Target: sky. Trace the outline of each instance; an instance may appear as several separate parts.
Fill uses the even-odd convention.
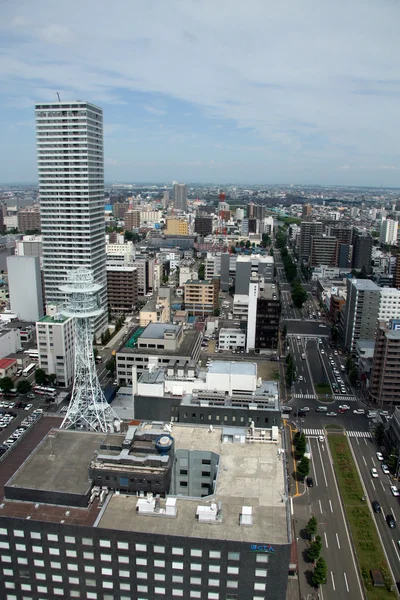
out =
[[[34,118],[34,102],[55,101],[57,91],[62,100],[86,100],[103,107],[105,128],[104,147],[106,182],[208,182],[355,185],[400,187],[399,99],[400,3],[396,0],[278,0],[85,0],[64,2],[21,0],[2,0],[0,8],[0,183],[37,182]]]

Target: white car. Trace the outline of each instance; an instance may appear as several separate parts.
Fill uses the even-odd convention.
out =
[[[303,381],[304,377],[303,379],[303,376],[300,375],[298,378],[299,381]]]
[[[379,461],[383,461],[384,459],[384,458],[381,452],[376,452],[376,456]]]
[[[372,478],[378,478],[378,473],[376,468],[372,468],[371,470],[371,474]]]
[[[390,471],[387,465],[382,463],[381,467],[384,474],[389,475],[390,473]]]
[[[334,353],[335,356],[339,355],[338,354],[337,350],[335,350]]]
[[[325,441],[325,437],[322,435],[321,434],[318,438],[319,442],[321,442],[321,443]]]
[[[350,406],[346,405],[347,404],[343,404],[339,406],[340,409],[349,410],[350,410]]]
[[[31,409],[33,405],[34,404],[27,404],[24,410],[27,411]]]
[[[325,354],[325,353],[324,349],[321,349],[321,354]]]
[[[397,487],[393,485],[394,486],[390,486],[390,488],[392,495],[396,497],[400,496],[400,493]]]
[[[310,410],[311,409],[307,406],[304,407],[300,408],[299,408],[298,412],[309,412]]]

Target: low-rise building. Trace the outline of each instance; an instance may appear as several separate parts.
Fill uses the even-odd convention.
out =
[[[165,233],[168,235],[189,235],[189,230],[188,223],[186,219],[170,218],[166,218],[166,226]]]
[[[172,358],[185,364],[191,361],[198,361],[200,354],[202,336],[198,331],[192,330],[185,331],[183,325],[151,323],[144,328],[140,327],[134,330],[127,342],[116,352],[116,374],[118,382],[132,383],[132,367],[136,367],[138,374],[144,371],[149,364],[157,366],[166,366]]]
[[[211,280],[195,280],[184,283],[184,299],[185,309],[194,315],[212,315],[215,309],[217,309],[219,305],[219,291],[220,287],[218,278],[214,278]]]
[[[220,350],[228,350],[245,349],[246,343],[246,335],[244,331],[240,329],[232,328],[220,328],[219,335],[218,346]]]
[[[146,327],[150,323],[168,323],[170,319],[170,309],[169,302],[162,298],[158,297],[152,297],[140,311],[139,316],[139,323],[140,327]]]
[[[0,378],[8,377],[12,379],[15,375],[18,369],[18,364],[16,359],[6,358],[2,358],[4,359],[0,359]]]

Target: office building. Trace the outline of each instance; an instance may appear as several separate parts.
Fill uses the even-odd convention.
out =
[[[400,288],[400,255],[397,255],[396,258],[395,262],[394,275],[394,281],[393,283],[394,287],[399,288]]]
[[[347,298],[344,311],[343,332],[344,345],[346,350],[353,354],[355,350],[356,341],[360,339],[367,340],[374,339],[375,335],[380,306],[380,299],[381,289],[373,282],[369,280],[347,279]]]
[[[252,276],[249,283],[248,296],[248,302],[247,325],[246,348],[246,353],[255,349],[256,339],[257,310],[257,304],[259,292],[259,278],[256,276]]]
[[[312,211],[312,207],[311,205],[307,203],[308,204],[304,204],[302,208],[302,217],[308,217],[310,216]]]
[[[195,280],[189,281],[184,284],[184,299],[185,309],[192,315],[198,315],[202,316],[207,315],[212,315],[215,309],[217,309],[219,305],[219,290],[220,292],[219,278],[214,278],[211,280]]]
[[[49,314],[40,319],[36,324],[37,343],[39,354],[39,367],[44,370],[47,374],[57,374],[57,385],[68,387],[73,383],[74,371],[74,320],[59,313],[57,307],[48,306],[48,310]]]
[[[136,267],[131,265],[113,265],[106,267],[107,281],[108,303],[111,313],[116,314],[124,313],[125,314],[132,314],[137,306],[138,298],[138,271]]]
[[[242,295],[244,294],[248,294],[248,287],[252,276],[262,276],[266,281],[271,282],[274,280],[274,258],[271,256],[265,256],[257,255],[245,256],[239,255],[236,260],[235,287],[235,293]]]
[[[129,209],[129,202],[115,202],[112,206],[113,215],[116,219],[120,220],[124,219],[125,215],[125,214]]]
[[[395,245],[397,244],[398,230],[398,222],[393,220],[394,219],[389,219],[383,218],[381,223],[380,232],[380,236],[379,240],[381,244]]]
[[[103,434],[58,429],[59,418],[40,418],[34,426],[34,443],[18,449],[18,457],[5,457],[6,471],[10,476],[1,498],[0,536],[3,569],[0,584],[0,596],[6,600],[29,598],[52,598],[118,600],[157,600],[175,598],[222,598],[284,600],[286,596],[291,544],[288,503],[285,464],[278,452],[284,443],[277,427],[254,427],[251,434],[245,425],[236,432],[237,440],[221,425],[210,431],[198,425],[175,425],[169,434],[161,424],[145,423],[129,427],[121,433]],[[225,434],[236,443],[225,443]],[[244,463],[253,466],[244,472]]]
[[[205,236],[212,234],[213,230],[213,221],[212,217],[204,216],[195,217],[194,228],[195,233]]]
[[[8,279],[11,311],[17,315],[19,320],[34,322],[38,321],[44,314],[44,308],[42,286],[42,276],[40,266],[40,258],[36,256],[12,256],[7,258],[7,263]]]
[[[260,284],[259,295],[257,301],[256,326],[255,343],[255,350],[260,353],[271,352],[276,352],[278,347],[279,327],[281,306],[277,290],[274,284],[265,284],[262,280]]]
[[[312,237],[322,236],[322,222],[311,222],[302,221],[300,227],[299,250],[299,256],[301,261],[306,262],[310,260],[311,253]]]
[[[188,223],[186,219],[170,218],[166,218],[166,224],[165,235],[188,235],[189,233]]]
[[[187,186],[184,184],[174,183],[173,188],[173,203],[174,209],[184,212],[186,212],[187,208]]]
[[[36,256],[40,257],[42,254],[42,235],[24,235],[21,240],[16,241],[15,250],[15,256]]]
[[[145,328],[140,327],[134,331],[124,346],[119,349],[116,354],[116,375],[119,382],[124,382],[128,385],[132,383],[132,367],[136,368],[138,375],[150,365],[155,366],[166,366],[172,358],[185,364],[191,361],[198,362],[201,346],[201,333],[195,330],[189,330],[185,331],[183,325],[178,325],[158,323],[149,323]]]
[[[240,329],[232,328],[221,328],[219,332],[218,345],[219,350],[244,350],[246,346],[246,335],[244,331]]]
[[[139,210],[128,210],[124,212],[124,217],[125,227],[126,231],[132,231],[132,230],[140,228],[141,222],[141,214]]]
[[[400,290],[393,288],[381,288],[380,293],[380,301],[378,317],[379,320],[383,320],[387,323],[392,319],[400,319]]]
[[[311,243],[311,249],[310,266],[315,267],[321,265],[334,267],[338,266],[339,245],[336,237],[320,236],[312,236]]]
[[[400,330],[397,325],[391,321],[388,323],[383,320],[379,320],[374,350],[370,380],[369,392],[369,396],[372,402],[381,408],[400,404]]]
[[[101,109],[85,101],[40,103],[36,105],[36,127],[41,227],[43,248],[43,265],[46,302],[60,304],[66,299],[58,287],[65,282],[67,272],[84,266],[92,271],[96,283],[101,285],[98,300],[104,312],[92,322],[97,337],[107,328],[106,253],[105,248],[104,213],[103,113]]]
[[[163,195],[162,201],[162,205],[163,209],[166,209],[168,206],[170,199],[170,194],[168,190],[164,190]]]
[[[355,270],[359,271],[364,270],[368,275],[371,271],[372,238],[368,231],[355,230],[353,238],[353,255],[352,266]]]
[[[141,210],[140,213],[140,221],[141,227],[149,228],[153,228],[160,223],[160,219],[162,218],[162,212],[158,210]]]
[[[29,231],[40,231],[41,227],[40,216],[40,208],[38,204],[33,206],[28,206],[24,208],[20,208],[18,212],[18,230],[22,233]]]

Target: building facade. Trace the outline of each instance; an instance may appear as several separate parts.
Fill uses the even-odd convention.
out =
[[[240,329],[235,329],[221,328],[219,332],[218,344],[219,350],[238,350],[236,349],[244,350],[246,346],[246,335],[244,331]]]
[[[135,229],[139,229],[141,225],[141,214],[139,210],[129,210],[125,211],[124,216],[125,227],[127,231],[131,231]]]
[[[392,219],[383,218],[382,221],[380,231],[380,244],[396,245],[398,236],[398,222]]]
[[[137,268],[133,266],[126,265],[122,266],[106,266],[107,278],[107,282],[108,302],[110,311],[115,314],[121,313],[132,314],[138,302],[138,285]]]
[[[256,325],[255,346],[256,351],[261,353],[266,352],[276,352],[278,348],[279,329],[281,306],[277,291],[274,284],[268,284],[261,287],[257,303]]]
[[[219,278],[215,278],[211,280],[195,280],[189,281],[184,284],[184,300],[185,308],[190,314],[197,315],[212,315],[215,309],[217,309],[219,305],[219,292],[220,288],[219,283]]]
[[[321,236],[312,236],[310,266],[313,267],[323,265],[334,267],[338,266],[339,246],[337,239],[335,237]]]
[[[195,217],[194,228],[194,232],[204,236],[211,235],[213,231],[213,221],[212,217],[208,216],[199,216]]]
[[[352,267],[358,271],[364,270],[367,274],[371,272],[372,239],[371,235],[368,232],[364,231],[355,230],[353,240],[353,248]]]
[[[165,231],[166,235],[189,235],[189,229],[187,220],[183,219],[171,218],[166,218],[166,229]]]
[[[380,320],[378,325],[371,371],[369,391],[369,395],[372,402],[381,408],[386,408],[387,406],[400,405],[400,330],[395,328],[391,321],[390,323]]]
[[[40,266],[40,259],[36,256],[12,256],[7,258],[7,265],[10,301],[11,310],[16,314],[20,320],[35,322],[39,320],[44,314],[44,309],[42,283],[42,276]]]
[[[187,188],[186,184],[174,183],[173,188],[173,202],[174,208],[183,212],[186,212],[187,208]]]
[[[40,231],[41,227],[40,214],[40,209],[39,205],[36,205],[18,209],[18,229],[21,233],[28,231]]]
[[[312,237],[317,237],[322,235],[322,223],[320,222],[302,221],[300,227],[299,250],[299,256],[301,261],[308,262],[310,259],[311,253]]]
[[[36,125],[40,210],[43,251],[43,264],[46,302],[63,303],[65,294],[58,289],[65,281],[67,271],[84,266],[93,272],[95,282],[101,285],[98,301],[104,312],[92,322],[97,336],[107,328],[107,314],[106,263],[104,220],[104,167],[103,144],[103,114],[101,109],[85,101],[41,103],[36,105]]]
[[[343,331],[344,345],[347,351],[354,354],[356,341],[360,339],[374,339],[375,335],[380,305],[380,298],[381,288],[371,281],[367,280],[347,279],[347,297],[344,312],[344,320]]]
[[[57,374],[57,385],[68,387],[73,383],[74,369],[74,319],[65,317],[55,309],[52,316],[48,315],[39,320],[36,325],[37,340],[39,355],[39,367],[44,370],[47,374]]]

